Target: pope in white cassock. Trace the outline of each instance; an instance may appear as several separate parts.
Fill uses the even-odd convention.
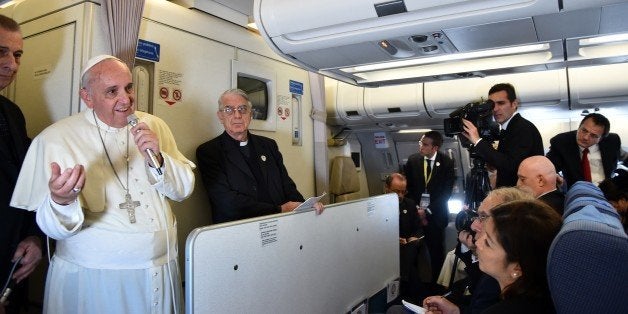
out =
[[[124,63],[112,56],[99,56],[90,60],[83,71],[80,95],[88,109],[51,125],[35,138],[29,149],[12,198],[11,206],[36,211],[37,223],[48,236],[57,240],[56,250],[48,271],[43,313],[178,313],[181,309],[181,282],[177,263],[176,222],[167,199],[181,201],[192,193],[194,185],[193,163],[181,154],[167,125],[160,118],[138,111],[139,123],[129,126],[126,118],[134,112],[134,99],[131,73]],[[152,150],[157,165],[153,165],[146,149]]]

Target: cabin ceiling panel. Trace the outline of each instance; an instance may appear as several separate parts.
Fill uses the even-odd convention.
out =
[[[544,41],[568,38],[587,36],[598,33],[600,25],[600,8],[587,9],[567,12],[560,14],[543,15],[534,17],[534,22],[539,40]]]
[[[496,47],[512,46],[534,42],[538,40],[532,18],[519,19],[495,23],[465,27],[455,28],[444,30],[447,36],[460,52],[488,49]]]
[[[628,2],[623,4],[615,5],[607,7],[602,7],[602,17],[600,23],[600,34],[604,34],[622,32],[626,32],[628,29]]]

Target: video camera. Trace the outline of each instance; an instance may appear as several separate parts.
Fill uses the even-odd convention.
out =
[[[494,106],[494,102],[492,100],[488,100],[482,103],[480,102],[475,102],[469,103],[464,106],[457,109],[450,113],[449,118],[444,119],[444,131],[446,136],[451,137],[464,132],[463,124],[462,120],[463,118],[472,122],[478,130],[479,135],[483,140],[493,141],[499,138],[499,125],[491,119]],[[471,147],[471,143],[464,137],[460,137],[461,143],[465,148]]]

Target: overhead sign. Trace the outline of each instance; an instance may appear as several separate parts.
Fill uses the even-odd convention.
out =
[[[301,95],[303,95],[303,83],[296,81],[290,80],[289,83],[289,87],[290,93]]]
[[[137,46],[136,55],[137,59],[138,58],[156,62],[159,62],[160,56],[160,44],[140,39],[139,38]]]

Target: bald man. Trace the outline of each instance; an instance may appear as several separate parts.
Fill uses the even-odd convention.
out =
[[[517,174],[518,178],[517,185],[520,189],[529,191],[538,199],[546,203],[556,210],[559,214],[563,215],[564,199],[564,194],[557,189],[557,182],[558,176],[555,168],[552,162],[546,156],[533,156],[525,159],[520,163]]]

